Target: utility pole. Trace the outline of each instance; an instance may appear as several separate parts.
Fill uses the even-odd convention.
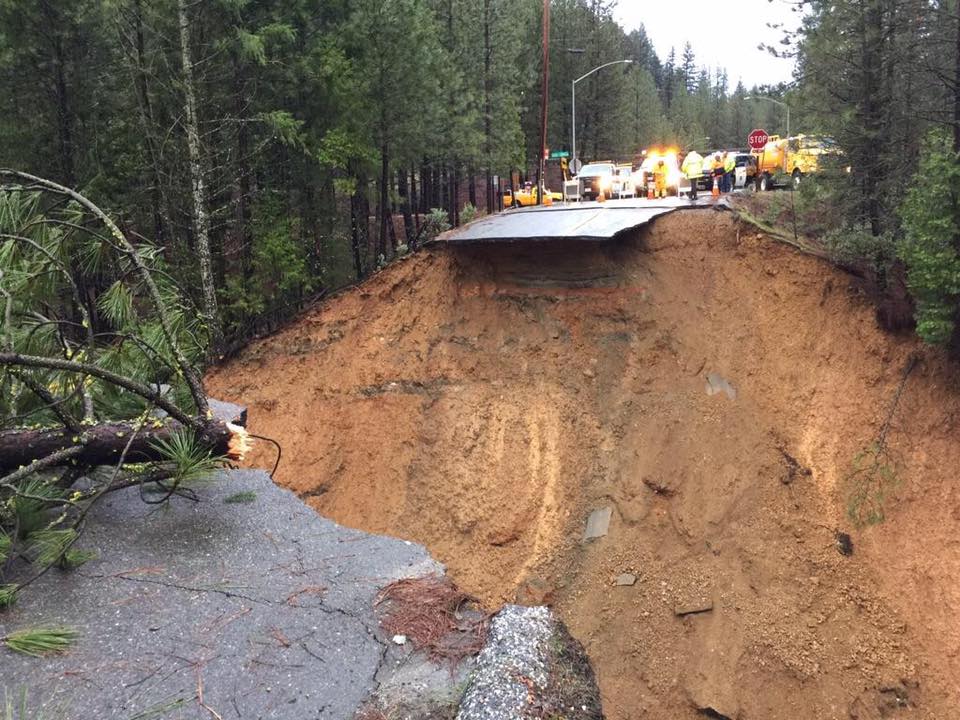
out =
[[[543,38],[542,42],[543,54],[542,88],[541,97],[541,137],[538,168],[537,197],[537,205],[543,204],[543,200],[545,180],[545,158],[547,147],[546,141],[549,80],[549,38],[550,16],[550,0],[543,0]]]

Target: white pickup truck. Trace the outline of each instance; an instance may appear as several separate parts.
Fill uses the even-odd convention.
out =
[[[611,194],[615,197],[619,198],[636,197],[637,193],[634,176],[631,165],[618,165],[612,181]]]

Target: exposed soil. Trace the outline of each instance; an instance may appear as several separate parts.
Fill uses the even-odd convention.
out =
[[[489,601],[551,602],[594,660],[608,718],[876,719],[894,717],[948,720],[960,705],[960,440],[960,394],[957,370],[910,339],[881,333],[872,309],[846,276],[823,262],[772,243],[726,214],[705,210],[670,214],[636,236],[608,245],[537,245],[431,249],[390,267],[361,286],[331,299],[211,374],[207,382],[212,395],[249,404],[251,430],[280,439],[285,455],[277,478],[321,512],[347,525],[424,542],[464,590]],[[899,461],[899,481],[884,500],[885,522],[860,530],[847,520],[850,463],[875,438],[910,357],[922,356],[903,393],[889,438],[890,454]],[[608,536],[582,543],[586,515],[606,505],[614,508]],[[272,452],[265,444],[253,462],[269,467]],[[635,585],[614,585],[623,572],[636,575]]]

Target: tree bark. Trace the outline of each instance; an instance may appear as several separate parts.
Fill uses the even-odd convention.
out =
[[[389,172],[389,148],[385,143],[381,148],[381,171],[380,175],[377,214],[378,224],[377,258],[386,257],[387,236],[388,230],[387,225],[390,212],[388,194]]]
[[[492,121],[492,51],[490,27],[492,19],[491,15],[490,0],[483,0],[484,70],[484,126],[485,148],[485,186],[486,208],[488,214],[494,212],[494,203],[491,164],[493,151]]]
[[[420,232],[420,203],[418,195],[418,178],[415,171],[411,169],[410,176],[411,200],[411,207],[413,208],[414,224],[417,232]],[[420,182],[422,191],[422,176],[421,174]]]
[[[151,200],[153,207],[155,240],[168,251],[173,248],[167,246],[167,228],[172,226],[169,204],[163,190],[162,170],[160,156],[155,140],[154,131],[155,125],[153,109],[150,98],[146,65],[146,47],[143,20],[142,0],[133,0],[133,32],[134,42],[131,51],[132,72],[137,96],[139,113],[142,126],[144,143],[149,156],[150,168],[152,175]]]
[[[59,453],[64,459],[43,464],[47,467],[70,464],[91,467],[116,463],[130,442],[124,461],[128,463],[135,463],[165,459],[155,446],[157,442],[167,439],[175,432],[184,428],[183,424],[171,419],[164,421],[149,422],[137,432],[134,422],[104,423],[83,428],[80,433],[65,429],[18,430],[0,433],[0,478],[11,472]],[[218,420],[208,421],[197,417],[203,428],[197,435],[200,444],[215,456],[224,456],[232,460],[240,460],[246,448],[246,435],[243,428]],[[72,448],[81,448],[69,454],[63,452]],[[135,431],[135,436],[131,444],[130,437]]]
[[[363,178],[355,176],[357,184],[350,198],[351,235],[351,246],[355,272],[357,280],[362,280],[364,276],[361,248],[366,241],[366,218],[363,214],[365,210],[362,196],[364,184]],[[360,226],[362,221],[364,225]]]
[[[55,3],[44,1],[43,6],[43,14],[49,24],[54,93],[56,101],[58,139],[58,151],[61,175],[60,179],[63,184],[71,188],[75,186],[74,148],[72,128],[73,122],[66,73],[66,53],[63,41],[62,31],[65,20],[55,9]]]
[[[224,339],[219,317],[210,244],[210,220],[206,205],[206,187],[201,154],[194,71],[191,50],[190,28],[186,0],[177,0],[185,103],[186,125],[192,193],[193,217],[195,240],[201,277],[203,306],[210,335],[210,356],[217,357],[222,353]]]
[[[415,232],[413,218],[411,210],[410,190],[408,184],[408,176],[406,171],[402,169],[397,171],[398,190],[398,194],[401,200],[401,210],[404,222],[405,238],[405,244],[409,247]]]
[[[960,154],[960,8],[958,8],[956,14],[955,63],[955,75],[953,87],[953,123],[954,151]]]

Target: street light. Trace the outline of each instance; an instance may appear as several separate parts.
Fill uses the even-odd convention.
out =
[[[572,81],[571,87],[572,93],[572,104],[571,108],[572,116],[572,145],[571,149],[572,153],[571,166],[574,172],[578,172],[577,164],[576,137],[576,110],[575,103],[576,99],[575,88],[576,84],[596,72],[611,65],[627,63],[627,64],[636,62],[631,59],[627,59],[609,62],[594,68],[580,77]]]
[[[744,100],[765,100],[786,108],[786,136],[790,138],[790,108],[786,103],[766,96],[746,96]]]

